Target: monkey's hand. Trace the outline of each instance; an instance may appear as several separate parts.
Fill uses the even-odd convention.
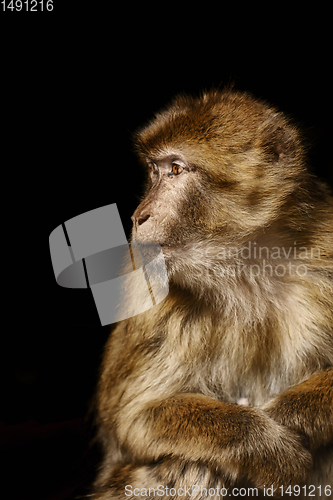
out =
[[[121,440],[124,447],[134,459],[142,463],[153,462],[167,456],[184,459],[193,463],[197,461],[204,462],[212,469],[233,480],[244,479],[260,488],[273,485],[276,492],[281,485],[300,484],[306,479],[307,472],[313,463],[310,452],[303,447],[301,437],[291,430],[277,423],[264,412],[259,409],[221,402],[200,394],[179,394],[143,408],[136,416],[132,415],[131,423],[125,431]]]
[[[281,394],[276,397],[262,408],[271,417],[277,422],[301,434],[305,435],[308,441],[311,451],[314,451],[320,447],[333,443],[333,367],[312,376],[307,380]]]

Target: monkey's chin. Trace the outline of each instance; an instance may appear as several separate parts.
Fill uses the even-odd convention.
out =
[[[133,241],[131,242],[137,243],[144,246],[146,245],[149,246],[150,244],[155,245],[157,245],[161,247],[164,253],[168,255],[173,255],[181,250],[182,246],[179,242],[179,244],[173,243],[168,243],[158,238],[148,238],[146,239],[136,238],[131,240]]]
[[[167,243],[157,236],[146,236],[139,235],[133,231],[131,237],[131,242],[136,243],[140,245],[145,245],[154,244],[158,245],[163,248],[169,246]]]
[[[171,242],[169,238],[169,240],[165,240],[162,236],[156,235],[146,235],[138,234],[134,229],[131,236],[131,242],[136,243],[140,245],[149,247],[149,245],[157,245],[161,248],[165,261],[167,265],[167,269],[170,270],[170,261],[178,260],[179,257],[188,251],[187,245],[185,239],[175,238]]]
[[[172,244],[162,241],[158,238],[140,238],[131,236],[131,243],[136,244],[140,246],[149,248],[150,246],[154,247],[156,252],[156,245],[162,250],[162,254],[165,262],[168,273],[168,275],[173,274],[172,269],[173,271],[175,262],[181,251],[181,245]]]

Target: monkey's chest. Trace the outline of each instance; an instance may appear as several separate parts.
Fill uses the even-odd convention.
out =
[[[206,371],[206,378],[199,389],[202,392],[221,401],[247,406],[261,406],[285,388],[282,379],[273,371],[270,373],[256,369],[252,369],[245,370],[241,364],[224,362],[217,368],[212,362],[211,369]]]

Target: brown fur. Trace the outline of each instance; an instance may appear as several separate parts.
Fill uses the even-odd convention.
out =
[[[333,202],[326,187],[309,174],[306,168],[304,149],[298,130],[279,111],[247,94],[227,90],[207,92],[197,99],[182,95],[137,135],[138,155],[144,163],[154,162],[160,173],[151,174],[146,195],[134,215],[133,240],[154,241],[162,245],[170,282],[170,293],[164,301],[149,311],[119,323],[106,345],[98,391],[97,409],[100,438],[106,454],[91,498],[98,500],[133,498],[126,486],[142,489],[165,487],[177,489],[197,485],[207,488],[257,487],[259,498],[265,498],[264,489],[273,485],[275,496],[279,496],[281,485],[314,485],[316,497],[324,498],[324,488],[333,482]],[[183,165],[183,172],[175,177],[169,167],[176,161]],[[127,296],[135,301],[140,291],[131,285]],[[269,253],[265,262],[255,254],[254,247]],[[241,252],[251,242],[252,251],[248,258]],[[274,248],[285,249],[278,260],[273,256]],[[191,498],[206,498],[204,493],[195,491]],[[296,272],[299,266],[306,266],[306,274]],[[290,271],[281,276],[281,265]],[[234,272],[241,265],[242,273]]]

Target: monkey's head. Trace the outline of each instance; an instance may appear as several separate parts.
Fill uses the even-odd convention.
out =
[[[145,196],[133,215],[133,239],[139,241],[154,241],[166,249],[167,255],[176,255],[180,249],[194,241],[217,239],[221,242],[241,242],[260,229],[268,226],[279,217],[281,206],[292,199],[305,171],[303,164],[303,151],[297,130],[283,115],[272,107],[246,93],[224,90],[205,93],[200,97],[178,96],[170,106],[155,116],[154,120],[136,135],[136,145],[139,158],[147,168],[149,179]]]

